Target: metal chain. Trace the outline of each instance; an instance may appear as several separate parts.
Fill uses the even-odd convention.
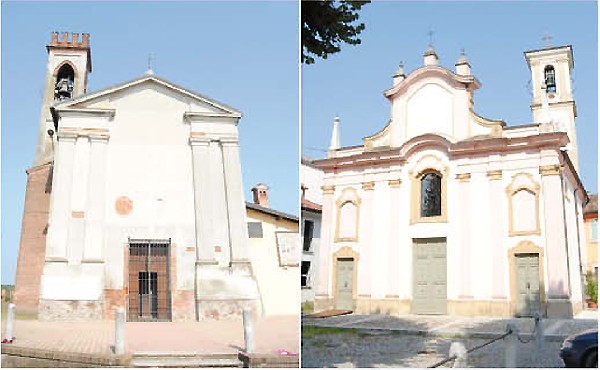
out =
[[[512,333],[512,330],[508,329],[506,333],[483,344],[467,350],[467,354],[486,346],[504,338]],[[428,367],[430,368],[436,368],[452,360],[456,360],[456,356],[452,356],[452,357],[447,358],[431,366]]]

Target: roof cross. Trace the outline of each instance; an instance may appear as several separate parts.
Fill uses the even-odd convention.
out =
[[[153,57],[152,53],[149,53],[148,56],[148,67],[146,73],[147,74],[153,74],[152,65]]]
[[[434,31],[430,28],[429,32],[427,33],[429,37],[429,45],[432,46],[433,46],[433,39]]]
[[[553,37],[546,33],[542,38],[543,42],[544,40],[545,46],[546,48],[551,47],[550,39],[551,41]]]

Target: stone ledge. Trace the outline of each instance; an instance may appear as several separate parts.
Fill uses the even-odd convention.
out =
[[[240,350],[239,355],[239,359],[246,368],[299,368],[299,354],[291,355],[261,354],[249,354]]]
[[[34,359],[68,362],[78,366],[73,367],[82,367],[78,365],[97,366],[127,366],[130,361],[130,356],[126,355],[121,356],[113,355],[91,354],[71,352],[65,352],[16,346],[11,344],[2,344],[1,349],[2,355],[6,355]]]

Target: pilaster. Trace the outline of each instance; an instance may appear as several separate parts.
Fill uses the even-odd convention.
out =
[[[323,195],[322,200],[322,213],[321,236],[320,240],[321,244],[319,248],[319,274],[316,283],[316,298],[327,299],[332,296],[330,288],[331,275],[333,274],[331,261],[333,237],[335,221],[334,218],[334,186],[322,186]]]

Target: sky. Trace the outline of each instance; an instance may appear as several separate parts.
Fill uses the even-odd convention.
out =
[[[356,46],[344,45],[341,52],[302,68],[302,155],[311,159],[324,158],[330,141],[334,115],[340,115],[341,146],[361,145],[363,137],[372,135],[382,129],[390,118],[390,103],[383,95],[383,91],[392,87],[392,77],[399,64],[403,60],[406,74],[423,66],[423,55],[430,41],[429,30],[433,31],[433,44],[443,67],[453,70],[463,47],[470,63],[472,72],[482,84],[481,88],[474,93],[474,108],[476,113],[489,119],[502,119],[510,126],[532,123],[531,96],[527,87],[531,76],[523,52],[542,48],[546,45],[542,39],[548,32],[553,46],[572,45],[574,56],[574,94],[577,110],[576,126],[579,155],[580,176],[588,193],[597,193],[598,134],[597,130],[598,76],[597,7],[595,2],[572,1],[568,2],[481,2],[373,2],[364,6],[360,12],[360,20],[367,26],[360,36],[362,43]]]
[[[2,102],[1,125],[1,195],[2,284],[13,284],[15,276],[26,182],[26,169],[30,167],[34,159],[47,61],[46,47],[53,31],[89,33],[93,70],[89,77],[88,91],[92,92],[142,76],[148,67],[148,54],[153,54],[152,69],[156,75],[233,107],[244,113],[239,125],[240,148],[245,196],[247,201],[252,201],[251,188],[261,182],[269,185],[269,202],[271,208],[298,215],[298,119],[298,26],[298,4],[294,2],[228,3],[209,2],[191,3],[81,3],[71,2],[33,3],[2,2],[1,43]]]

